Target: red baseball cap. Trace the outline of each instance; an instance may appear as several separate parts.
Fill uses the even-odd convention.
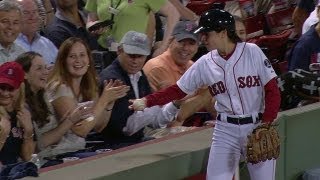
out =
[[[23,81],[24,81],[24,71],[22,67],[19,63],[15,62],[7,62],[1,65],[0,66],[0,84],[6,84],[14,88],[14,89],[18,89]]]

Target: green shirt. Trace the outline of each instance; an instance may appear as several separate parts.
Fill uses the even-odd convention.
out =
[[[110,29],[105,32],[100,36],[98,41],[101,46],[107,48],[107,37],[111,36],[116,42],[120,42],[121,38],[123,37],[125,33],[131,30],[136,31],[142,33],[146,33],[147,26],[149,18],[149,11],[155,12],[159,11],[162,6],[164,5],[167,0],[88,0],[85,7],[89,12],[96,12],[100,21],[111,19],[111,14],[108,9],[110,7],[116,8],[119,12],[114,16],[114,23],[111,30]],[[112,5],[111,1],[113,1]]]

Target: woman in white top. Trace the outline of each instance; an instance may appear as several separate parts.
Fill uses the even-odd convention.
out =
[[[126,95],[126,91],[130,90],[128,86],[122,85],[116,87],[110,88],[110,85],[106,85],[100,97],[98,97],[98,89],[96,72],[94,68],[94,64],[92,59],[90,50],[85,42],[79,38],[71,37],[62,44],[59,50],[56,62],[51,75],[48,81],[49,100],[53,106],[56,114],[59,117],[63,117],[63,115],[71,109],[75,109],[78,103],[88,101],[95,101],[94,114],[95,118],[91,121],[83,121],[72,128],[72,132],[81,137],[85,137],[93,129],[98,132],[104,129],[108,122],[110,117],[114,101]]]

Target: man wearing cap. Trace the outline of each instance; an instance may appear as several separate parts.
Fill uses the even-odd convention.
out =
[[[150,53],[149,41],[145,34],[133,31],[128,31],[121,40],[117,51],[118,57],[113,62],[113,63],[103,70],[100,74],[100,83],[102,86],[106,80],[116,79],[120,80],[125,84],[132,87],[125,97],[118,99],[114,104],[110,120],[106,128],[102,132],[105,143],[109,145],[108,148],[117,148],[141,142],[145,140],[143,130],[145,125],[154,123],[156,127],[166,123],[162,120],[172,120],[178,109],[171,103],[163,107],[165,114],[161,113],[163,108],[158,107],[152,108],[136,113],[128,109],[130,99],[134,99],[146,96],[152,92],[147,79],[142,70],[142,68],[145,63],[147,57]],[[126,126],[128,120],[128,126]]]
[[[13,62],[6,62],[0,66],[0,106],[2,106],[1,113],[2,114],[0,124],[0,164],[6,165],[9,164],[17,163],[19,158],[25,161],[30,160],[32,153],[33,155],[35,145],[34,142],[33,129],[30,112],[23,107],[24,103],[23,96],[24,98],[24,91],[19,91],[20,86],[24,79],[24,72],[20,64]]]
[[[194,22],[188,21],[182,21],[177,23],[173,30],[171,42],[167,50],[162,54],[148,61],[143,68],[151,87],[154,92],[168,87],[175,84],[193,63],[192,58],[197,51],[199,44],[198,40],[198,36],[192,32],[197,26]],[[210,111],[212,111],[212,107],[213,105],[211,101],[212,99],[210,93],[205,90],[201,90],[196,96],[190,99],[183,103],[181,110],[178,116],[178,121],[182,122],[188,117],[196,112],[205,106],[208,106]],[[182,123],[178,123],[175,125],[179,125]]]
[[[175,27],[172,34],[172,38],[168,48],[164,53],[148,61],[143,68],[146,75],[153,91],[157,91],[172,85],[176,83],[176,82],[193,63],[191,60],[197,51],[198,47],[198,39],[197,35],[193,34],[192,31],[196,26],[196,24],[190,21],[180,21]]]

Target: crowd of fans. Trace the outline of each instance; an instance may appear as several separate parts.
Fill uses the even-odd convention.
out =
[[[135,112],[129,108],[131,99],[137,99],[174,84],[193,63],[195,56],[200,56],[207,52],[201,52],[201,47],[211,50],[216,48],[205,32],[199,37],[192,33],[197,24],[198,16],[178,0],[152,0],[128,1],[114,0],[107,1],[85,0],[1,0],[0,5],[0,126],[0,163],[4,165],[30,160],[32,154],[38,154],[42,168],[61,163],[63,157],[85,157],[93,155],[97,149],[114,149],[153,139],[145,135],[147,130],[167,127],[182,126],[188,119],[193,121],[198,118],[192,115],[200,111],[208,112],[209,119],[214,119],[217,114],[213,108],[214,100],[206,87],[201,88],[192,96],[160,106],[149,108],[143,111]],[[261,13],[272,13],[282,8],[296,7],[292,19],[295,26],[292,32],[298,40],[288,52],[289,70],[300,69],[308,70],[311,63],[318,62],[320,26],[317,24],[319,16],[318,3],[311,0],[287,1],[255,0],[254,5],[254,14],[245,13],[240,1],[226,1],[225,9],[235,13],[236,32],[243,42],[247,40],[245,19],[249,16]],[[111,64],[100,72],[95,68],[97,60],[90,55],[95,51],[108,52]],[[106,21],[109,20],[109,24],[89,32],[90,27]],[[306,19],[306,24],[302,31],[303,23]]]

